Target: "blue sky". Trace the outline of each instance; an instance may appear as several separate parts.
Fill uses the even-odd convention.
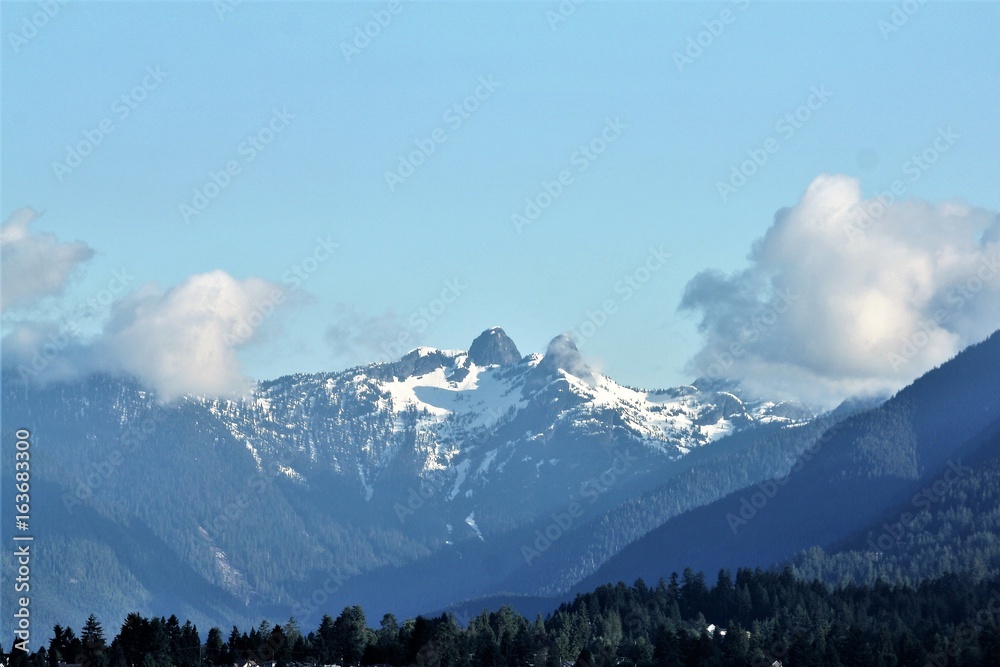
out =
[[[177,289],[193,277],[220,270],[255,295],[267,294],[240,281],[259,279],[282,289],[283,302],[232,348],[243,374],[256,378],[343,368],[390,354],[394,343],[463,349],[488,326],[502,325],[524,352],[542,351],[551,337],[573,329],[588,359],[621,382],[645,387],[674,386],[705,370],[708,349],[721,329],[696,329],[721,301],[689,300],[690,310],[677,311],[690,280],[705,270],[765,285],[778,270],[747,258],[782,208],[795,207],[822,173],[855,178],[865,199],[903,181],[902,195],[939,206],[955,201],[975,209],[974,245],[989,257],[990,212],[1000,210],[997,130],[1000,4],[992,3],[567,2],[561,3],[267,3],[52,3],[44,20],[45,2],[3,2],[2,217],[31,206],[30,234],[86,244],[93,254],[70,261],[58,289],[4,310],[6,335],[26,321],[71,317],[72,306],[101,293],[122,269],[129,285],[83,323],[76,345],[128,328],[138,294],[149,296],[169,315],[165,294],[200,299],[197,288]],[[997,286],[976,292],[975,326],[946,326],[919,364],[881,378],[896,385],[999,324],[987,303]],[[912,328],[882,334],[876,357],[886,360],[886,344],[903,345]],[[739,354],[733,372],[775,377]],[[547,206],[529,225],[511,219],[529,208],[528,199]],[[759,163],[743,184],[730,170],[756,155]],[[97,144],[72,167],[66,150],[83,142]],[[138,329],[88,353],[108,356]],[[195,214],[196,190],[213,196]],[[916,167],[913,158],[927,151],[934,163]],[[774,301],[770,291],[753,303],[757,309]],[[416,150],[419,166],[398,171]],[[943,299],[955,276],[936,288]],[[897,234],[908,234],[903,211]]]

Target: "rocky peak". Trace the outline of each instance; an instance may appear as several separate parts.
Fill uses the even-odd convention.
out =
[[[592,371],[584,361],[577,347],[571,337],[565,334],[558,335],[549,343],[544,357],[538,366],[545,369],[550,373],[560,369],[574,376],[589,382],[593,380]]]
[[[519,362],[521,356],[515,344],[500,327],[492,327],[479,335],[472,343],[468,351],[468,359],[473,363],[479,366],[485,366],[497,364],[503,365]]]

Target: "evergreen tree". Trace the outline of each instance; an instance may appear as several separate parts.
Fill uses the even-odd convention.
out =
[[[380,627],[376,634],[376,642],[377,652],[375,658],[375,662],[397,666],[403,665],[403,649],[399,640],[400,629],[396,617],[391,614],[385,614],[380,623]]]
[[[332,664],[336,661],[341,659],[341,654],[336,644],[336,632],[334,619],[326,613],[322,618],[321,622],[316,634],[315,644],[317,649],[319,661],[323,664]]]
[[[211,665],[221,665],[226,664],[224,646],[221,630],[217,627],[213,627],[209,631],[206,638],[204,653],[204,660]]]
[[[345,607],[334,623],[334,643],[337,655],[342,656],[342,665],[359,665],[368,642],[368,634],[365,616],[364,612],[360,606]]]
[[[103,629],[93,613],[88,618],[81,632],[82,652],[84,667],[108,667],[108,658],[106,654],[106,642]]]

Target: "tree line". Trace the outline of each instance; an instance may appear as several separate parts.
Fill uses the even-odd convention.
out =
[[[547,616],[529,620],[508,606],[481,613],[462,627],[451,613],[399,621],[391,613],[383,616],[377,628],[370,627],[361,606],[348,606],[335,618],[325,614],[315,630],[304,633],[293,618],[281,625],[264,621],[250,630],[210,628],[204,641],[191,621],[130,614],[110,642],[98,620],[92,614],[77,635],[71,628],[55,626],[49,645],[29,655],[13,649],[4,658],[9,667],[56,667],[61,662],[82,664],[86,667],[214,667],[273,663],[278,667],[305,665],[452,667],[673,667],[702,665],[758,667],[762,665],[898,667],[920,665],[969,667],[994,664],[1000,652],[1000,579],[950,574],[913,586],[880,582],[831,588],[821,582],[798,579],[788,567],[782,572],[740,569],[735,576],[723,569],[709,586],[703,574],[688,569],[650,587],[640,579],[632,585],[606,585],[563,604]]]

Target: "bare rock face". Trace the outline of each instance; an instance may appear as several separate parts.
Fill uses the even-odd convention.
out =
[[[479,366],[487,366],[496,364],[503,365],[517,363],[522,358],[515,344],[500,327],[492,327],[481,334],[474,340],[468,351],[468,357],[471,362]]]

